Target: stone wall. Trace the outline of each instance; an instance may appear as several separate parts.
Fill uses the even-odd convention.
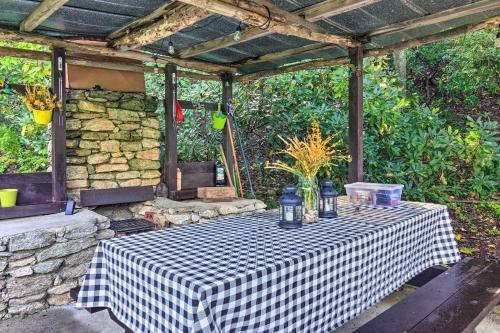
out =
[[[143,218],[146,212],[151,212],[155,214],[157,220],[155,222],[163,227],[176,227],[208,221],[214,219],[235,216],[247,215],[264,212],[267,206],[261,201],[256,199],[246,199],[240,198],[225,202],[205,202],[198,200],[180,201],[174,201],[166,198],[158,197],[153,201],[147,201],[142,203],[132,204],[128,206],[134,217]],[[103,214],[112,218],[113,214]]]
[[[227,217],[231,216],[246,215],[265,211],[266,206],[262,201],[254,199],[246,199],[240,198],[225,202],[204,202],[200,200],[176,201],[161,197],[158,197],[154,200],[128,204],[121,204],[96,207],[93,211],[101,215],[108,217],[112,220],[123,220],[133,218],[144,218],[147,212],[153,212],[160,220],[161,227],[174,227],[203,222],[213,219]]]
[[[160,181],[160,126],[156,111],[158,104],[157,100],[144,94],[101,91],[68,90],[67,99],[67,178],[68,196],[79,201],[79,192],[83,189],[91,189],[113,188],[144,185],[157,185]]]
[[[61,305],[71,302],[69,291],[81,283],[90,263],[99,240],[114,237],[114,232],[109,229],[109,219],[89,211],[84,211],[73,216],[71,221],[62,214],[43,216],[37,217],[14,223],[25,223],[29,230],[20,233],[4,236],[0,239],[0,319],[5,319],[17,315],[25,315],[37,312],[50,306]],[[51,227],[37,229],[33,228],[39,223],[40,227],[45,225],[45,221],[52,223]],[[58,220],[66,225],[56,225],[50,219]]]

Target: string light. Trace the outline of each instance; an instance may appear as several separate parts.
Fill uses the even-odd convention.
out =
[[[211,25],[215,25],[222,20],[223,20],[223,16],[215,16],[210,20],[206,20],[207,22],[206,23],[202,25],[198,25],[192,28],[183,30],[183,33],[187,33],[200,30],[205,28]],[[162,52],[158,52],[158,48],[155,48],[150,46],[146,46],[143,48],[149,50],[152,52],[160,53]],[[175,54],[175,48],[171,42],[169,43],[172,46],[171,51],[173,51],[173,53],[171,53],[169,51],[167,47],[167,53],[171,54]],[[163,50],[165,39],[163,39],[160,47],[159,50]],[[171,40],[172,36],[171,38],[170,36],[170,42]]]
[[[175,49],[173,45],[173,43],[171,39],[171,37],[168,45],[168,49],[167,49],[169,54],[172,55],[176,54],[175,53]]]
[[[241,22],[240,22],[237,28],[235,33],[234,34],[233,39],[236,41],[240,41],[241,39],[241,35],[242,31]]]
[[[296,77],[297,76],[293,75],[291,80],[291,84],[294,85],[297,83]]]

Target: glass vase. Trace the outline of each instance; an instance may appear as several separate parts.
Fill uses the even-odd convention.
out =
[[[319,201],[319,187],[315,179],[313,180],[300,180],[300,194],[304,200],[304,204],[303,206],[304,210],[303,215],[303,219],[304,223],[316,223],[319,219],[318,205]]]

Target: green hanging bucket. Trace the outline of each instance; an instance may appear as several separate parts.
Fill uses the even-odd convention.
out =
[[[3,207],[13,207],[16,205],[17,195],[18,190],[16,189],[3,189],[1,190],[0,191],[0,206]]]
[[[223,129],[225,126],[227,120],[227,116],[222,113],[221,110],[221,105],[219,102],[218,107],[218,112],[213,114],[213,127],[216,129]]]

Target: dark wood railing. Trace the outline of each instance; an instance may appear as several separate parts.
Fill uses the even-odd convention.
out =
[[[18,190],[17,202],[15,207],[4,208],[0,207],[0,220],[4,219],[40,215],[62,212],[65,202],[53,202],[52,181],[52,172],[40,172],[38,173],[2,174],[0,174],[0,189],[12,188]]]

